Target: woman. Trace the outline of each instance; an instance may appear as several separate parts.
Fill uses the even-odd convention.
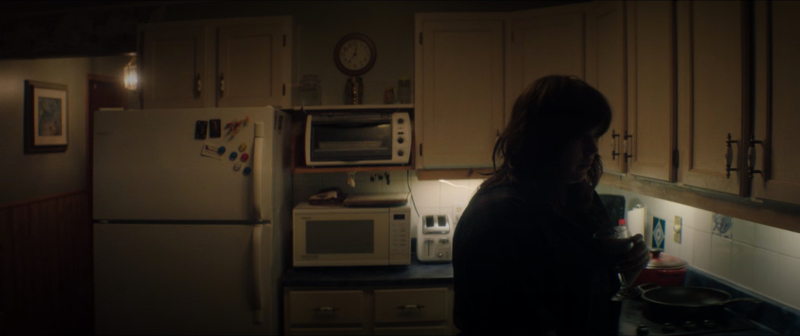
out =
[[[482,184],[463,213],[456,230],[454,240],[454,318],[456,326],[465,334],[616,335],[619,316],[619,303],[611,300],[620,287],[617,271],[640,271],[649,262],[649,253],[640,234],[624,241],[594,238],[609,233],[613,225],[594,190],[602,173],[602,165],[597,150],[597,139],[606,132],[611,120],[611,109],[603,95],[580,79],[563,76],[548,76],[535,81],[516,101],[508,125],[497,141],[494,151],[495,173]],[[498,169],[496,159],[503,159]]]

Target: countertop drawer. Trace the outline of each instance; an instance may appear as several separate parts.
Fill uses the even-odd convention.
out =
[[[289,301],[290,323],[294,325],[313,324],[361,324],[364,322],[363,291],[289,291]]]
[[[366,329],[362,328],[290,328],[288,335],[301,335],[305,336],[318,335],[341,335],[345,336],[354,335],[367,335]]]
[[[410,322],[422,322],[443,321],[447,321],[447,288],[428,288],[424,289],[375,290],[375,323]]]
[[[443,336],[448,335],[448,329],[444,326],[431,326],[429,327],[377,327],[373,330],[375,335],[384,336],[413,335],[441,335]]]

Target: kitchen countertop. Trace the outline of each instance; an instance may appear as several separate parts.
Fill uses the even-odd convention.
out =
[[[354,287],[363,286],[406,285],[450,285],[453,281],[453,272],[452,263],[420,263],[413,254],[409,265],[373,266],[331,267],[292,267],[286,270],[281,280],[284,287],[305,287],[350,286]]]

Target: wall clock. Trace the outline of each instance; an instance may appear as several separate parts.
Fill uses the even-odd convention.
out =
[[[369,71],[375,63],[376,57],[376,47],[372,40],[363,34],[354,33],[347,35],[340,39],[334,49],[334,61],[339,70],[345,74],[351,76],[359,76]]]

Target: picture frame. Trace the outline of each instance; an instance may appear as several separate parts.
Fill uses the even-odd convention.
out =
[[[49,83],[29,80],[25,80],[24,99],[24,114],[25,118],[24,133],[24,148],[25,154],[65,152],[68,146],[68,86],[64,84]]]

